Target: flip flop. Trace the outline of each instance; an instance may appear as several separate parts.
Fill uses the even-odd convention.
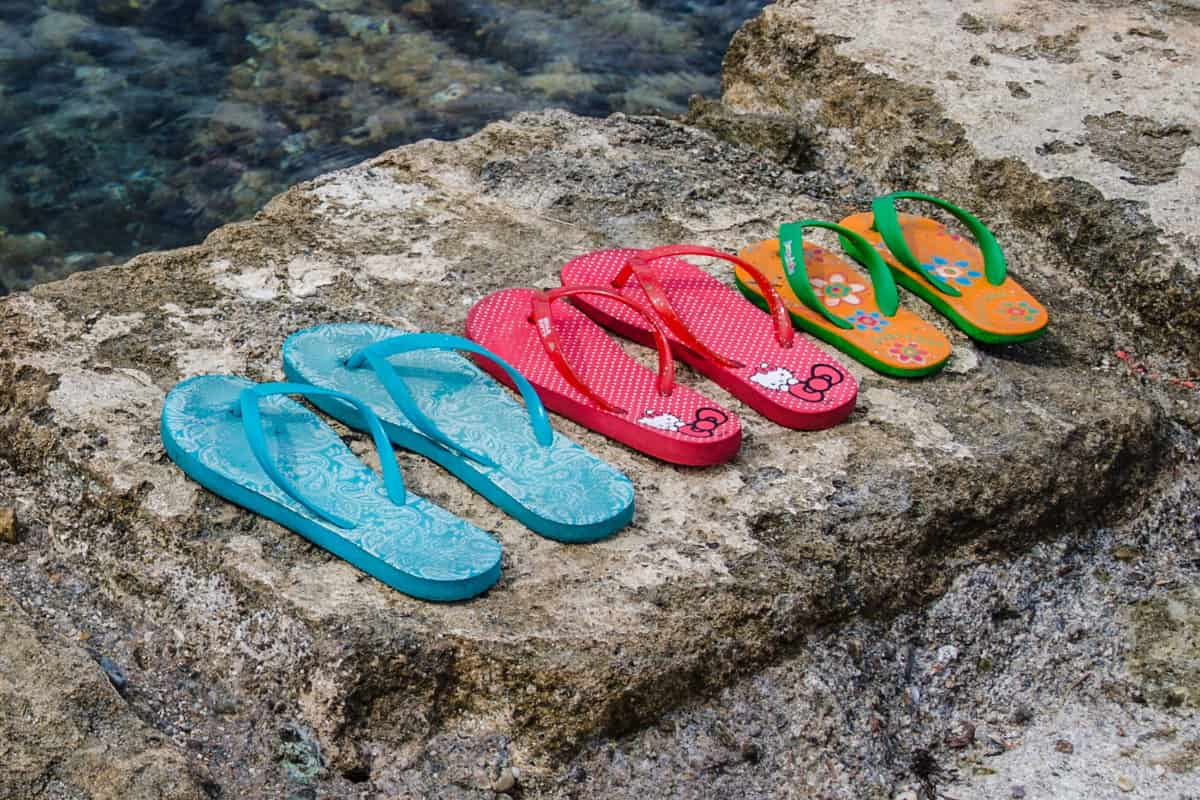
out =
[[[849,372],[823,350],[795,335],[780,297],[754,266],[726,253],[702,246],[673,245],[647,250],[618,249],[593,252],[574,259],[562,267],[563,286],[603,286],[638,305],[648,305],[668,337],[673,354],[767,418],[786,427],[807,430],[825,429],[848,418],[855,405],[858,385]],[[604,295],[581,297],[574,302],[595,321],[625,338],[647,345],[652,342],[652,327],[628,308]],[[743,268],[758,284],[773,317],[769,320],[731,289],[696,266],[675,257],[685,255],[704,256],[731,262]]]
[[[741,424],[735,415],[674,380],[674,365],[665,333],[649,310],[607,288],[574,287],[545,292],[532,289],[507,289],[485,297],[469,310],[466,325],[467,336],[503,357],[530,379],[547,408],[643,453],[677,464],[700,466],[725,462],[737,452],[741,442]],[[644,317],[658,347],[658,376],[628,356],[604,331],[573,306],[555,300],[598,294],[625,305]],[[483,361],[480,365],[508,384],[512,378]]]
[[[875,199],[871,211],[846,217],[840,224],[859,233],[873,245],[893,271],[900,285],[922,298],[972,338],[987,343],[1015,343],[1037,338],[1045,332],[1048,321],[1047,310],[1028,291],[1008,276],[1004,254],[990,230],[974,216],[942,199],[915,192],[897,192]],[[895,201],[899,199],[909,199],[927,202],[945,210],[962,222],[975,239],[975,244],[948,230],[942,223],[930,218],[896,214]]]
[[[401,592],[426,600],[451,601],[474,596],[494,585],[501,572],[501,546],[491,536],[435,505],[405,490],[400,471],[382,426],[368,406],[348,395],[312,386],[283,383],[258,384],[233,376],[202,376],[180,382],[166,396],[161,421],[161,435],[168,455],[187,475],[217,495],[279,523]],[[313,398],[334,398],[359,409],[373,437],[382,467],[382,480],[309,408],[285,396],[293,394]]]
[[[767,240],[748,247],[738,255],[766,275],[781,296],[793,323],[879,372],[900,377],[917,377],[941,370],[951,354],[951,343],[941,332],[909,310],[899,307],[896,287],[887,265],[863,237],[843,226],[815,219],[781,225],[778,239]],[[815,227],[839,232],[844,250],[867,266],[869,277],[833,252],[803,241],[803,229]],[[735,268],[736,286],[748,300],[765,309],[768,305],[758,285],[743,268]]]
[[[361,399],[380,419],[392,443],[430,458],[508,514],[543,536],[566,542],[592,541],[610,536],[630,522],[634,512],[634,489],[627,476],[551,429],[544,406],[527,380],[498,356],[466,338],[435,333],[406,333],[394,328],[369,324],[334,324],[314,327],[292,334],[283,345],[284,372],[290,380],[336,390]],[[363,418],[354,407],[330,397],[313,397],[315,406],[352,427],[364,429]],[[454,351],[467,351],[489,364],[519,390],[525,406],[471,362]]]

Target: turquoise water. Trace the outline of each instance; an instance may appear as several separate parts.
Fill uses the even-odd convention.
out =
[[[741,0],[463,0],[0,0],[0,294],[147,251],[194,243],[225,222],[249,216],[272,196],[293,183],[421,138],[455,139],[519,111],[561,106],[582,114],[681,112],[692,93],[717,94],[721,56],[734,30],[766,4]]]

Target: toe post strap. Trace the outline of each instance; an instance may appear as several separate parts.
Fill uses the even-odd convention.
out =
[[[612,289],[601,287],[569,287],[540,292],[534,295],[531,304],[531,320],[536,328],[544,348],[551,361],[569,384],[603,410],[611,413],[623,415],[628,411],[605,399],[587,385],[565,358],[561,342],[554,328],[553,317],[553,304],[556,300],[579,295],[591,295],[604,297],[622,303],[635,311],[649,322],[654,335],[658,357],[658,393],[668,397],[673,390],[675,381],[674,364],[670,349],[670,342],[662,325],[650,310]]]
[[[495,462],[484,454],[477,453],[455,442],[439,428],[419,407],[400,373],[388,359],[392,355],[423,350],[465,351],[484,357],[498,365],[510,377],[525,403],[536,440],[543,446],[549,446],[554,438],[545,407],[529,382],[521,373],[493,352],[466,338],[438,333],[415,333],[386,339],[357,351],[345,361],[348,369],[370,368],[404,415],[423,434],[444,447],[484,466],[495,466]]]
[[[902,199],[915,200],[928,203],[946,211],[956,218],[971,232],[983,257],[985,275],[990,284],[998,286],[1005,282],[1007,271],[1006,261],[1003,252],[991,231],[975,216],[943,199],[917,192],[901,191],[878,197],[872,203],[873,227],[880,235],[894,257],[902,264],[933,285],[942,293],[953,296],[961,296],[960,292],[937,275],[932,275],[922,269],[920,261],[912,252],[904,236],[895,202]]]
[[[353,530],[358,523],[316,502],[280,470],[267,444],[265,427],[259,404],[263,398],[276,395],[297,395],[305,397],[331,397],[354,406],[362,416],[372,436],[379,458],[384,482],[389,498],[398,505],[406,504],[406,492],[398,463],[391,444],[380,420],[366,403],[348,394],[307,384],[277,382],[248,387],[242,391],[231,412],[240,417],[251,452],[268,477],[290,497],[314,514],[340,528]]]
[[[721,356],[699,341],[674,310],[652,266],[653,261],[664,258],[687,256],[709,257],[729,262],[743,269],[757,284],[766,301],[775,326],[776,337],[782,347],[790,347],[794,339],[794,330],[782,300],[768,279],[757,268],[738,257],[713,248],[695,245],[669,245],[634,253],[613,281],[614,288],[621,289],[631,276],[635,277],[665,325],[683,344],[704,357],[726,368],[737,369],[746,366],[735,360]]]
[[[810,281],[805,263],[803,245],[803,231],[807,228],[822,228],[837,232],[843,250],[852,258],[867,268],[879,308],[888,318],[895,315],[899,306],[898,292],[890,270],[874,247],[857,232],[835,223],[812,219],[782,224],[779,231],[779,255],[784,268],[784,276],[795,295],[805,306],[818,313],[838,328],[851,329],[850,323],[834,314],[818,299]]]

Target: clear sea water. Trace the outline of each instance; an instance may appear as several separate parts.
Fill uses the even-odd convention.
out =
[[[195,243],[222,223],[249,216],[274,194],[296,182],[422,138],[456,139],[517,111],[559,106],[587,115],[682,112],[691,93],[718,94],[720,61],[733,32],[767,3],[742,0],[62,0],[0,0],[0,295],[75,271],[126,259],[139,252]]]

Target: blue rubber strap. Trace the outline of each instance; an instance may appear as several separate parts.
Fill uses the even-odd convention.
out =
[[[915,272],[944,294],[961,297],[961,292],[939,277],[923,269],[904,238],[895,204],[896,199],[909,199],[927,202],[947,211],[963,223],[972,234],[983,257],[985,274],[989,283],[998,286],[1004,282],[1007,270],[1005,258],[993,234],[980,220],[966,211],[940,198],[916,192],[896,192],[875,199],[872,203],[873,227],[880,234],[888,248],[899,262]]]
[[[779,250],[786,280],[797,297],[803,304],[827,319],[838,328],[849,329],[853,327],[851,323],[832,313],[816,295],[809,280],[803,254],[803,228],[824,228],[838,233],[841,246],[849,256],[867,268],[875,295],[876,303],[885,316],[894,317],[898,308],[898,293],[889,268],[871,244],[859,234],[841,225],[819,220],[804,220],[781,225],[779,231]]]
[[[282,474],[271,457],[267,446],[265,430],[258,404],[261,398],[274,395],[329,396],[353,405],[360,411],[374,440],[379,456],[385,485],[389,498],[399,506],[406,503],[406,492],[394,451],[380,420],[366,404],[348,394],[307,384],[280,383],[261,384],[247,388],[240,393],[238,407],[249,445],[259,464],[271,479],[293,499],[318,516],[343,529],[351,529],[357,526],[357,522],[323,508],[305,495],[293,482]]]
[[[355,353],[345,362],[349,369],[361,368],[364,364],[370,366],[401,411],[423,434],[449,449],[486,466],[496,466],[486,455],[476,453],[454,442],[418,407],[410,391],[387,357],[396,354],[429,349],[472,352],[488,358],[502,368],[511,379],[524,400],[536,440],[543,446],[549,446],[553,439],[553,432],[544,406],[533,387],[521,373],[497,355],[467,338],[437,333],[415,333],[390,338],[371,345]]]

